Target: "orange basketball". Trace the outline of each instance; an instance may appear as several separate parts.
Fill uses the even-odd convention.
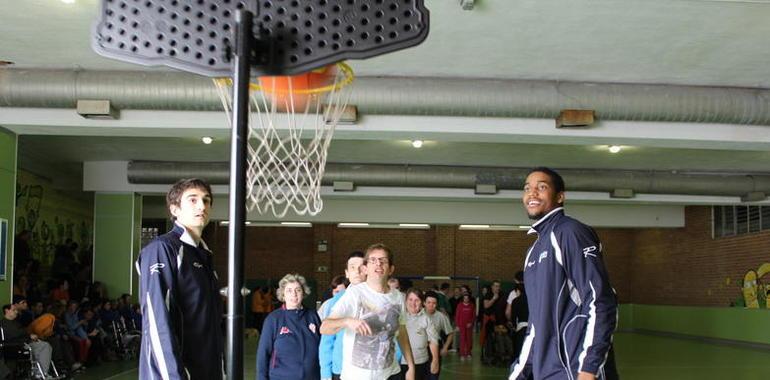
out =
[[[282,112],[288,112],[303,113],[309,106],[309,112],[316,112],[315,107],[317,107],[319,96],[331,90],[329,87],[333,85],[337,73],[337,69],[336,65],[330,65],[304,73],[292,76],[265,76],[259,77],[259,86],[266,97],[271,103],[276,105],[277,109]]]

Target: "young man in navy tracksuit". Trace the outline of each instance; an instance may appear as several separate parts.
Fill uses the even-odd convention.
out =
[[[513,363],[509,380],[522,380],[532,378],[539,380],[577,380],[614,379],[618,374],[606,372],[605,367],[617,319],[617,303],[602,257],[602,245],[592,228],[564,214],[564,183],[559,174],[549,168],[536,168],[531,171],[526,180],[523,193],[523,202],[529,218],[536,221],[528,233],[537,235],[537,240],[528,251],[524,265],[524,283],[528,293],[529,323],[526,337],[518,360]]]
[[[198,179],[179,180],[167,194],[167,204],[175,224],[171,231],[153,240],[142,251],[136,265],[140,278],[139,298],[142,314],[142,334],[139,367],[139,378],[165,380],[181,379],[198,380],[222,379],[224,343],[221,326],[222,316],[222,302],[218,293],[217,278],[212,263],[212,254],[201,239],[202,232],[209,220],[209,213],[212,200],[211,187],[205,182]]]

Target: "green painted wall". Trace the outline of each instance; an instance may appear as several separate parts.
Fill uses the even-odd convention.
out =
[[[76,258],[82,262],[89,259],[80,256],[92,254],[89,249],[93,243],[93,194],[80,191],[65,191],[55,188],[50,180],[23,170],[18,170],[16,178],[16,209],[15,230],[20,231],[25,229],[32,232],[32,237],[29,242],[32,257],[40,262],[44,268],[50,267],[53,261],[56,247],[69,239],[77,243],[79,247],[76,253]]]
[[[133,193],[97,193],[94,198],[94,280],[102,282],[106,285],[109,297],[116,298],[125,292],[136,296],[138,288],[137,275],[134,268],[134,263],[140,250],[141,228],[141,196]]]
[[[10,302],[12,293],[13,269],[13,242],[15,234],[13,226],[15,218],[15,209],[16,179],[17,163],[16,159],[17,153],[17,136],[1,128],[0,129],[0,219],[4,219],[8,221],[7,242],[4,248],[6,253],[6,261],[0,264],[4,266],[5,271],[5,280],[0,282],[0,305],[6,304]]]
[[[619,326],[625,329],[632,328],[712,338],[732,340],[766,344],[770,341],[770,309],[753,309],[718,307],[698,307],[676,306],[627,304],[621,306],[621,321]]]

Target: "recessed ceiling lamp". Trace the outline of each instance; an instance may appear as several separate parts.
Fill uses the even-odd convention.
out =
[[[201,138],[201,141],[205,144],[211,144],[213,142],[213,138],[208,136],[205,136]]]
[[[71,4],[75,3],[76,0],[62,0],[60,1],[66,4]]]
[[[610,153],[617,153],[621,151],[621,146],[615,145],[610,145],[608,149]]]
[[[343,223],[338,223],[338,227],[350,227],[355,228],[370,227],[369,223],[351,222],[341,222]]]
[[[423,145],[423,140],[421,140],[417,139],[419,140],[412,140],[412,142],[411,143],[414,148],[421,148]]]

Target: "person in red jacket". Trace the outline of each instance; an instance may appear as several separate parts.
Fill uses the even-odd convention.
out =
[[[458,303],[455,312],[455,323],[460,332],[460,359],[463,360],[469,359],[470,361],[473,342],[473,327],[476,316],[475,305],[472,301],[470,294],[466,292],[462,297],[462,302]]]

